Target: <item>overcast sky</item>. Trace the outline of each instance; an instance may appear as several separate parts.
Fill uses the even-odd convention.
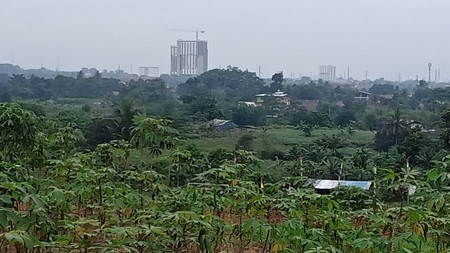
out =
[[[392,80],[397,80],[400,72],[403,79],[427,76],[427,62],[441,68],[442,79],[450,77],[450,0],[445,0],[0,0],[0,62],[13,62],[27,68],[37,68],[42,65],[54,70],[59,60],[61,70],[78,70],[82,67],[92,67],[112,70],[120,67],[128,72],[133,64],[135,73],[138,66],[158,66],[163,74],[169,72],[170,56],[170,45],[175,43],[177,39],[195,39],[195,33],[172,32],[167,29],[206,30],[199,38],[209,41],[209,69],[231,65],[257,72],[259,65],[263,76],[270,76],[276,71],[283,70],[286,76],[317,75],[319,65],[326,64],[336,65],[338,77],[350,66],[350,76],[360,79],[364,78],[366,69],[371,79],[383,76]]]

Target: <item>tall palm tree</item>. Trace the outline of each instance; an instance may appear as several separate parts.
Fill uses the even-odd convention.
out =
[[[134,105],[133,101],[123,101],[120,106],[120,108],[115,109],[114,113],[118,120],[119,134],[121,138],[128,140],[130,139],[131,129],[132,124],[133,126],[133,118],[136,114],[137,116],[137,111],[134,107]]]
[[[382,134],[387,137],[392,137],[394,140],[394,142],[397,146],[403,134],[405,134],[409,128],[410,123],[408,123],[408,121],[403,118],[403,114],[400,110],[400,108],[396,108],[394,112],[389,121],[385,124],[381,130],[381,134]]]

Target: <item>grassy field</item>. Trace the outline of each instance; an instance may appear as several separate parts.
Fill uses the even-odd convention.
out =
[[[270,150],[278,150],[282,152],[287,152],[293,145],[310,143],[325,136],[340,135],[346,135],[346,130],[323,128],[313,130],[311,137],[306,137],[302,131],[290,126],[278,126],[265,129],[265,130],[261,128],[249,130],[237,130],[221,132],[206,133],[203,135],[192,138],[192,141],[203,151],[208,152],[219,148],[223,148],[229,150],[233,150],[241,136],[247,133],[254,135],[253,147],[254,151],[258,152]],[[354,130],[352,134],[348,136],[349,146],[354,148],[363,147],[371,148],[373,146],[374,134],[369,131]]]

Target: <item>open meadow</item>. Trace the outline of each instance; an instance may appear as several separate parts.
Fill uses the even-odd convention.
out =
[[[291,147],[297,145],[306,145],[323,138],[330,137],[334,135],[339,136],[345,136],[349,145],[344,148],[360,148],[362,147],[369,148],[373,147],[374,133],[369,131],[353,130],[351,134],[348,134],[347,129],[325,128],[313,129],[311,136],[307,137],[302,131],[295,127],[291,126],[274,126],[263,128],[222,131],[216,131],[192,136],[192,141],[197,145],[200,150],[207,152],[213,151],[217,149],[222,148],[230,151],[235,149],[239,139],[246,134],[251,134],[254,138],[252,146],[252,150],[258,153],[265,151],[271,151],[288,152]]]

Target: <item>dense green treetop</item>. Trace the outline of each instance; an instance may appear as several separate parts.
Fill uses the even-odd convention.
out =
[[[255,95],[259,93],[263,88],[264,83],[262,79],[258,78],[254,72],[244,71],[234,67],[229,67],[226,69],[216,69],[208,71],[197,77],[190,79],[185,83],[178,85],[177,92],[181,95],[195,96],[204,95],[211,95],[217,98],[229,99],[235,101],[252,101]]]

